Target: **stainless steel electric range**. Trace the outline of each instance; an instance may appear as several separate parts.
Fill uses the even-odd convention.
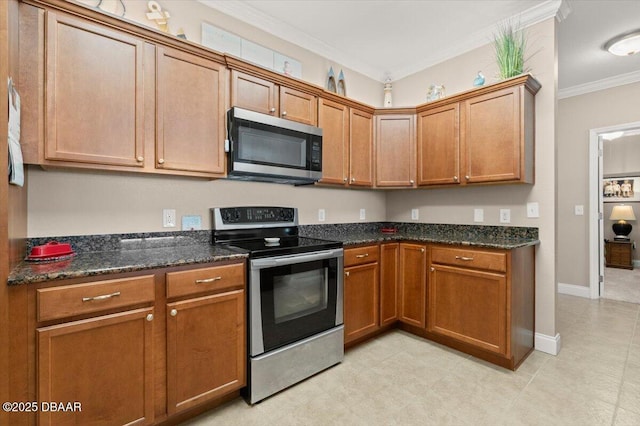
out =
[[[342,243],[298,236],[298,209],[285,207],[232,207],[212,209],[213,242],[249,251],[248,271],[248,383],[246,398],[251,405],[342,361],[344,356],[343,297],[343,254]]]

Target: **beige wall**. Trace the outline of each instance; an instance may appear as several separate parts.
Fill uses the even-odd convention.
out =
[[[410,221],[411,208],[419,208],[420,222],[473,224],[473,208],[484,208],[485,225],[499,225],[499,208],[511,208],[511,225],[538,227],[541,243],[536,251],[536,332],[555,337],[556,257],[556,164],[555,124],[556,116],[556,23],[555,19],[549,19],[529,28],[529,49],[537,52],[527,64],[542,87],[536,97],[536,185],[473,187],[431,190],[390,192],[387,198],[387,218],[394,221]],[[413,104],[424,101],[427,87],[433,82],[444,84],[449,94],[470,89],[476,72],[481,69],[487,77],[495,74],[495,66],[491,66],[492,50],[490,44],[394,83],[394,104]],[[539,202],[540,217],[536,219],[526,219],[526,202]],[[411,90],[411,87],[425,90]]]
[[[211,181],[188,178],[146,175],[51,170],[44,171],[37,167],[29,167],[29,198],[28,229],[29,237],[115,233],[171,231],[181,228],[162,228],[162,210],[166,208],[176,209],[179,224],[182,215],[201,215],[203,229],[210,229],[209,208],[238,205],[280,205],[298,207],[302,225],[318,223],[318,208],[326,209],[326,223],[358,222],[360,208],[366,209],[366,221],[381,221],[386,219],[385,194],[380,192],[294,186],[264,183],[253,183],[223,180]]]
[[[559,101],[557,126],[558,138],[558,283],[589,287],[589,255],[592,250],[597,251],[597,247],[589,247],[589,218],[587,214],[589,210],[589,130],[639,121],[640,117],[640,83],[635,83],[564,99]],[[574,216],[574,205],[585,205],[585,216]]]

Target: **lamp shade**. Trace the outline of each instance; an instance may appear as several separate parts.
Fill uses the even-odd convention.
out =
[[[636,218],[632,206],[628,205],[615,205],[613,209],[609,219],[612,220],[636,220]]]

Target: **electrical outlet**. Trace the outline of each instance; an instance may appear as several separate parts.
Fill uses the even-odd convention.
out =
[[[366,209],[362,208],[359,213],[359,219],[361,220],[365,220],[366,218]]]
[[[479,223],[484,222],[484,210],[482,209],[474,209],[474,222]]]
[[[584,206],[582,205],[575,205],[574,208],[574,212],[576,216],[580,216],[584,215]]]
[[[318,221],[320,222],[324,222],[325,220],[325,209],[319,209],[318,212]]]
[[[529,202],[531,203],[527,203],[527,217],[530,218],[538,218],[539,216],[539,204],[536,202]]]
[[[510,223],[510,209],[500,209],[499,217],[500,219],[500,223]]]
[[[170,227],[176,227],[176,210],[174,209],[163,209],[163,227],[167,228]]]
[[[419,218],[419,210],[417,209],[412,209],[411,212],[411,220],[418,220]]]

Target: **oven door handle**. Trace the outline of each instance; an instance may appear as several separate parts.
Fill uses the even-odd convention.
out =
[[[332,250],[327,250],[306,254],[290,255],[272,258],[264,258],[251,260],[251,268],[256,269],[301,263],[327,259],[339,257],[343,257],[343,249],[336,249]]]

